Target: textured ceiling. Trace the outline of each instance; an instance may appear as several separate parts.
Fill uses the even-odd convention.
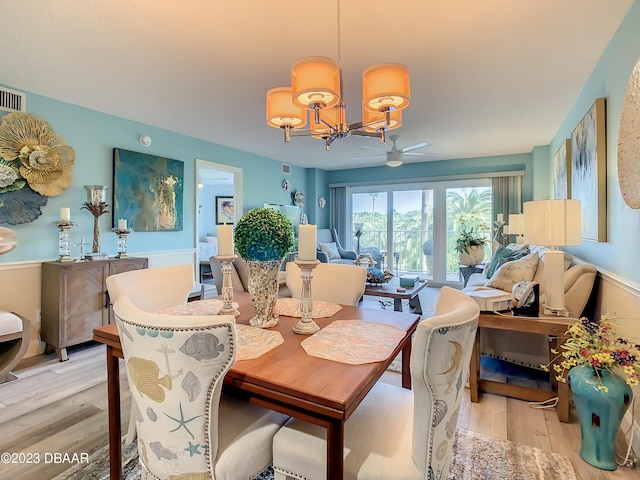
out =
[[[265,125],[265,92],[273,87],[290,85],[290,64],[305,56],[320,55],[341,59],[348,122],[360,121],[361,75],[366,68],[381,62],[405,63],[411,71],[412,104],[404,112],[398,148],[428,141],[432,145],[417,151],[440,154],[434,160],[530,152],[534,146],[549,144],[633,0],[367,0],[342,0],[340,39],[338,44],[336,1],[288,0],[269,2],[262,0],[212,1],[100,0],[0,0],[0,83],[299,166],[333,169],[384,164],[385,157],[350,160],[374,152],[368,147],[391,148],[391,141],[382,146],[376,139],[352,137],[336,141],[328,153],[320,140],[298,137],[285,145],[281,132]],[[426,161],[420,157],[406,157],[405,161]]]

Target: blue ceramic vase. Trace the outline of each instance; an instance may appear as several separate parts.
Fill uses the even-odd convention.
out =
[[[580,455],[582,459],[591,465],[604,470],[615,470],[617,466],[615,459],[615,451],[616,437],[623,417],[631,402],[633,395],[631,388],[626,383],[624,379],[606,369],[596,372],[594,368],[589,366],[575,366],[568,372],[567,381],[571,390],[578,415],[581,429],[581,444]],[[608,388],[608,392],[598,390],[602,378],[602,384]]]

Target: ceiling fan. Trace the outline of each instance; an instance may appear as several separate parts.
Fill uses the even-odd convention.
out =
[[[399,138],[399,135],[390,135],[390,138],[393,143],[391,150],[385,151],[375,147],[367,146],[362,147],[382,152],[382,153],[362,156],[352,157],[353,160],[383,156],[387,156],[386,164],[391,167],[396,167],[402,165],[404,155],[411,156],[435,156],[438,154],[413,152],[411,151],[431,145],[425,142],[402,148],[397,147],[396,143]]]

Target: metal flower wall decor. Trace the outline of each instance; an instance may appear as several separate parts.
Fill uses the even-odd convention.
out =
[[[59,195],[72,184],[71,167],[75,160],[75,153],[72,147],[65,144],[64,139],[55,133],[47,122],[32,114],[14,112],[4,116],[0,125],[0,223],[14,225],[32,222],[41,215],[41,209],[47,202],[47,197]]]

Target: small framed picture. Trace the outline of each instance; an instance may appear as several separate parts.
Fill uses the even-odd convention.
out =
[[[216,225],[227,224],[231,224],[235,223],[235,206],[234,197],[230,196],[215,196],[216,214]]]

